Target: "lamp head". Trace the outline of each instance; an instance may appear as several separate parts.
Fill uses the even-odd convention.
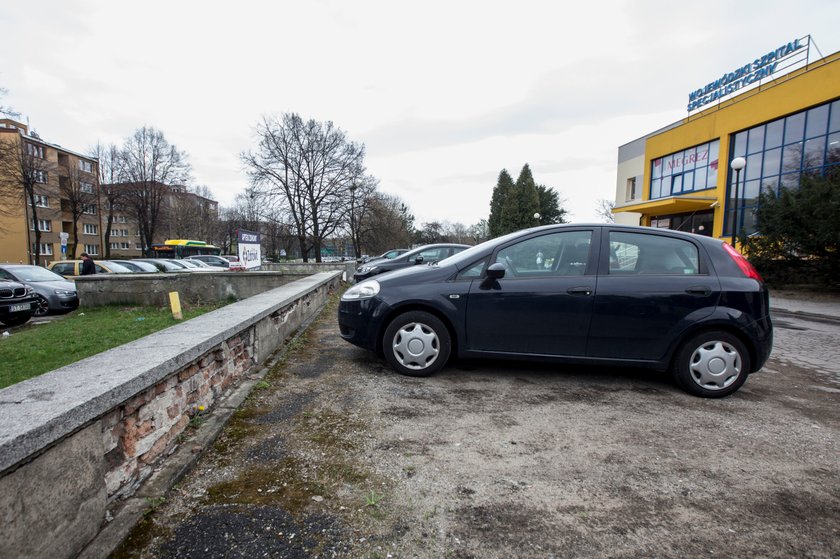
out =
[[[733,170],[738,171],[742,170],[746,166],[746,162],[745,158],[741,157],[737,157],[731,161],[730,166]]]

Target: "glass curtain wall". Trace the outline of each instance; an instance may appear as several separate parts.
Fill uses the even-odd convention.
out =
[[[745,157],[747,166],[740,173],[738,199],[738,232],[742,231],[748,235],[756,232],[755,213],[760,191],[769,189],[777,195],[781,188],[798,188],[802,174],[825,174],[830,167],[840,166],[840,99],[736,133],[732,138],[728,162],[737,157]],[[726,218],[724,224],[724,235],[732,235],[732,216],[735,192],[734,185],[736,173],[730,169],[728,174]]]

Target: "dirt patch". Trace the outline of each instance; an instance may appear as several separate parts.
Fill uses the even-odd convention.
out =
[[[293,349],[240,410],[214,448],[146,520],[118,557],[346,557],[359,558],[662,557],[840,557],[840,412],[833,378],[815,375],[810,369],[774,359],[733,397],[720,400],[699,400],[680,391],[666,377],[642,371],[474,362],[452,364],[434,377],[419,380],[390,373],[380,358],[340,341],[333,307],[313,326],[306,342]]]

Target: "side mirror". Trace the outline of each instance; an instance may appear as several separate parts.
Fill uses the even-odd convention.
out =
[[[487,268],[486,277],[489,279],[500,279],[504,277],[506,272],[505,266],[501,263],[497,262],[497,263],[492,264]]]
[[[422,264],[424,260],[424,259],[422,255],[419,255],[415,258],[414,263],[417,264]]]

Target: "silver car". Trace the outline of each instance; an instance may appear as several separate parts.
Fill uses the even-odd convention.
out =
[[[0,264],[0,278],[19,282],[31,287],[36,291],[37,305],[35,312],[36,317],[48,314],[60,314],[69,312],[79,307],[79,297],[74,283],[51,271],[39,266],[20,264]]]

